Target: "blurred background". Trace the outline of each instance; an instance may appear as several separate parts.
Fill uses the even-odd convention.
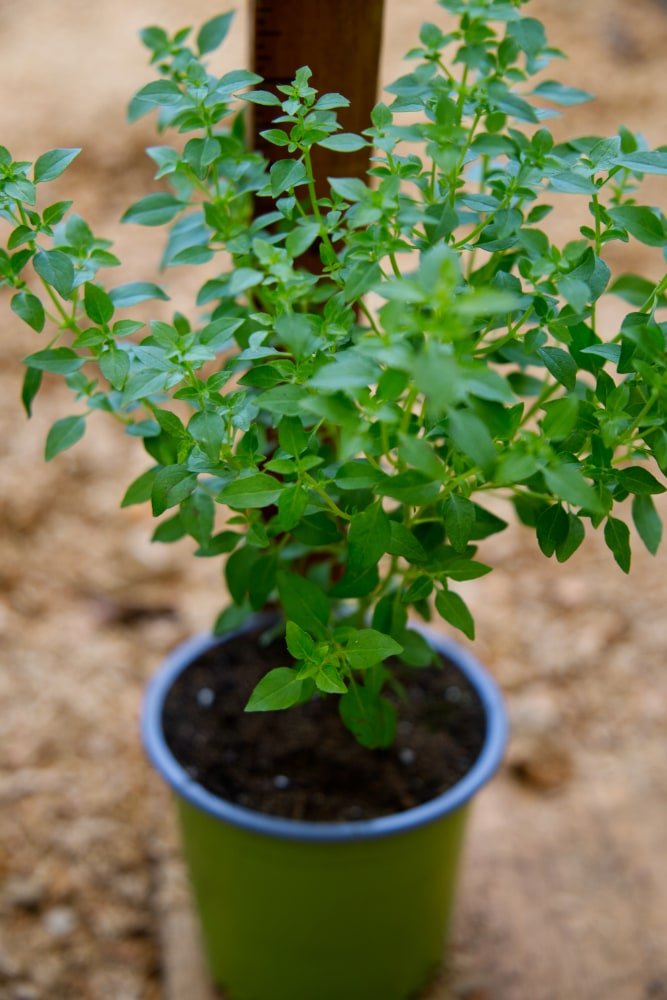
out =
[[[96,416],[84,441],[46,466],[42,460],[44,438],[52,421],[75,411],[65,387],[48,378],[29,423],[20,408],[21,358],[36,348],[33,333],[9,312],[9,296],[3,294],[0,381],[0,994],[1,1000],[141,1000],[162,997],[164,927],[183,900],[164,875],[174,851],[167,796],[142,759],[137,724],[142,687],[167,649],[192,632],[208,628],[225,601],[218,562],[191,559],[192,543],[151,546],[151,516],[145,508],[118,509],[126,484],[150,463],[115,426]],[[499,568],[489,577],[463,585],[479,624],[475,653],[491,667],[508,694],[514,729],[506,767],[476,806],[459,904],[451,973],[432,993],[439,1000],[635,1000],[667,997],[667,752],[667,576],[663,554],[653,561],[636,542],[632,577],[624,578],[599,538],[591,538],[569,563],[557,568],[544,560],[531,536],[515,528],[485,545],[482,556]],[[198,24],[221,11],[217,0],[24,0],[0,0],[0,140],[17,157],[29,159],[54,146],[81,146],[85,150],[61,182],[52,185],[53,200],[75,193],[76,207],[98,234],[112,238],[125,265],[114,281],[154,277],[162,236],[151,229],[117,225],[124,208],[150,189],[154,167],[142,151],[155,142],[152,118],[127,127],[124,108],[133,91],[151,78],[137,33],[141,26]],[[658,0],[534,0],[525,13],[544,20],[550,40],[569,54],[569,61],[553,63],[547,75],[598,94],[597,103],[572,109],[553,127],[557,134],[611,134],[622,123],[643,133],[652,146],[667,142],[667,4]],[[386,83],[402,72],[400,60],[424,20],[444,20],[432,0],[387,0],[382,78]],[[248,62],[248,5],[242,4],[216,70]],[[661,273],[660,255],[637,245],[608,259],[615,272]],[[173,307],[190,311],[197,271],[186,267],[166,274]],[[666,205],[664,178],[651,179],[646,202]],[[554,224],[571,233],[562,213]]]

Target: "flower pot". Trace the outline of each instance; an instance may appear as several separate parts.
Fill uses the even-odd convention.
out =
[[[460,669],[475,688],[486,713],[486,733],[481,753],[465,777],[443,794],[415,808],[376,819],[337,823],[300,822],[242,808],[210,793],[190,777],[167,747],[162,728],[162,710],[167,693],[179,674],[218,640],[202,635],[175,649],[151,683],[145,701],[142,725],[145,745],[151,761],[176,794],[186,858],[201,923],[205,950],[212,978],[232,1000],[407,1000],[426,986],[440,964],[452,904],[464,828],[470,799],[492,775],[500,762],[506,738],[506,721],[501,697],[492,679],[468,653],[444,638],[427,633],[434,646]]]

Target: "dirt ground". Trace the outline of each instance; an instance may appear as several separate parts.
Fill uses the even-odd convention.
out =
[[[150,514],[141,508],[117,509],[126,483],[147,464],[116,428],[94,417],[94,434],[47,466],[42,463],[43,440],[52,421],[73,411],[66,390],[49,382],[29,423],[19,410],[20,358],[35,348],[32,333],[10,314],[3,300],[0,394],[0,1000],[150,1000],[164,996],[159,928],[164,922],[163,862],[174,851],[167,795],[144,761],[136,731],[142,687],[167,649],[192,632],[206,629],[223,603],[219,566],[190,558],[190,545],[150,546]],[[451,973],[433,991],[438,1000],[656,1000],[667,997],[667,623],[665,555],[652,561],[637,544],[631,580],[620,574],[600,539],[591,539],[564,568],[548,564],[518,527],[493,541],[483,553],[499,570],[465,587],[478,621],[477,655],[493,669],[507,692],[514,728],[507,764],[475,808],[457,916]],[[126,276],[150,278],[160,242],[153,232],[116,225],[120,213],[149,185],[152,171],[142,149],[155,141],[148,122],[126,129],[123,109],[131,90],[149,78],[135,34],[140,25],[200,22],[218,12],[217,0],[60,0],[0,1],[1,142],[25,159],[51,147],[83,145],[85,152],[71,172],[79,209],[99,232],[116,239]],[[603,135],[622,122],[643,132],[652,143],[665,142],[667,4],[654,0],[536,0],[527,11],[545,20],[552,40],[572,55],[548,74],[601,94],[599,102],[569,112],[566,128]],[[388,0],[384,79],[397,75],[399,57],[422,20],[438,18],[430,0]],[[247,10],[242,8],[224,58],[230,68],[246,55]],[[186,308],[196,278],[185,269],[168,275],[175,308]],[[636,251],[610,261],[618,272],[639,267],[659,273],[660,260]],[[652,184],[649,197],[665,204],[665,184]]]

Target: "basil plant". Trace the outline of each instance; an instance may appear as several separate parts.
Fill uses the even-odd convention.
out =
[[[148,148],[159,184],[124,214],[125,223],[166,228],[163,268],[205,265],[205,276],[190,315],[169,312],[165,288],[143,279],[117,285],[105,275],[120,261],[65,200],[49,204],[48,188],[80,151],[55,148],[28,164],[0,146],[0,214],[6,223],[0,282],[11,290],[10,307],[43,341],[27,358],[22,401],[29,415],[44,375],[62,375],[75,397],[73,412],[54,423],[46,440],[46,460],[74,445],[101,414],[115,418],[148,456],[149,467],[126,491],[122,505],[150,503],[162,543],[191,536],[197,557],[223,557],[230,601],[215,625],[222,635],[264,608],[279,611],[290,657],[260,680],[246,708],[255,711],[287,708],[321,693],[338,697],[342,720],[364,746],[385,747],[393,740],[397,712],[386,690],[399,688],[392,666],[426,667],[434,654],[410,621],[437,616],[472,639],[475,627],[460,586],[491,571],[477,556],[479,543],[507,526],[488,502],[500,496],[535,536],[543,555],[567,561],[590,530],[600,528],[620,570],[630,570],[630,531],[617,506],[628,509],[642,543],[654,554],[662,531],[652,496],[666,490],[658,475],[667,472],[667,431],[666,280],[611,272],[605,260],[609,243],[635,241],[665,251],[667,226],[663,212],[643,202],[639,189],[644,174],[667,174],[667,147],[653,151],[631,130],[556,142],[544,122],[590,95],[549,80],[530,78],[562,53],[548,45],[541,22],[523,15],[523,0],[438,0],[454,28],[424,24],[405,75],[392,84],[361,135],[343,132],[336,115],[349,102],[338,93],[318,94],[304,66],[290,84],[262,90],[260,77],[245,70],[212,76],[205,62],[227,33],[231,15],[216,16],[195,35],[149,27],[141,34],[157,76],[130,101],[130,121],[155,110],[160,133],[172,141]],[[368,147],[371,157],[367,180],[341,176],[316,189],[311,156],[317,146],[343,153]],[[253,103],[274,109],[274,123],[262,136],[277,149],[271,163],[246,144],[246,112]],[[623,320],[601,330],[598,303],[607,294],[626,303]],[[548,235],[553,203],[575,221],[565,246]],[[149,324],[132,317],[134,305],[163,299]]]

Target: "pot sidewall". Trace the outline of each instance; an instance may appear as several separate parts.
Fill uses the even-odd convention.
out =
[[[466,651],[429,631],[426,637],[468,677],[481,699],[486,715],[485,744],[475,765],[455,787],[420,807],[374,820],[333,824],[287,820],[244,809],[218,798],[196,784],[171,755],[162,732],[162,705],[176,677],[205,650],[221,641],[204,635],[187,642],[168,657],[147,691],[142,722],[143,737],[149,757],[176,794],[186,860],[202,928],[205,949],[213,981],[224,987],[232,1000],[341,1000],[403,1000],[424,987],[439,965],[453,901],[464,828],[470,799],[492,775],[502,758],[507,726],[502,700],[492,679]],[[240,634],[266,622],[255,618]]]

